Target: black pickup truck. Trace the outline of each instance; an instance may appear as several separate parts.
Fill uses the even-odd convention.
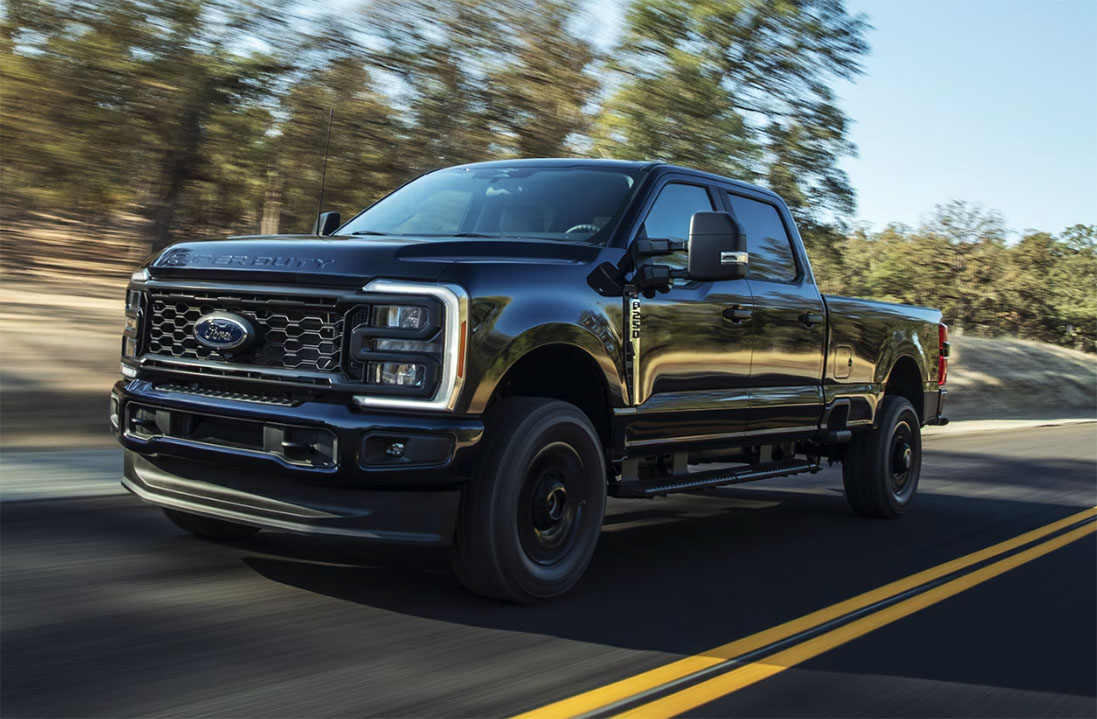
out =
[[[819,470],[825,462],[842,462],[846,498],[857,514],[886,518],[905,512],[915,495],[922,461],[921,426],[941,423],[948,350],[947,329],[938,310],[820,294],[790,211],[775,193],[735,180],[660,163],[560,159],[479,163],[430,172],[403,186],[344,223],[332,212],[318,217],[314,235],[245,237],[174,244],[134,273],[127,293],[120,380],[112,390],[110,420],[125,451],[124,486],[194,535],[242,539],[262,528],[448,546],[458,581],[477,594],[526,603],[557,595],[577,583],[595,550],[608,497],[644,498]]]

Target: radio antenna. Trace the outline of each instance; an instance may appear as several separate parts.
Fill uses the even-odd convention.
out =
[[[322,229],[320,225],[320,217],[321,217],[326,178],[326,170],[328,159],[334,108],[329,108],[329,120],[327,130],[322,168],[321,180],[318,199],[318,205],[315,224],[315,234],[319,235]]]

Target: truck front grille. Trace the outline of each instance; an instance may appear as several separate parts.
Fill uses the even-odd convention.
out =
[[[150,293],[146,348],[147,354],[180,359],[198,359],[294,370],[306,370],[333,373],[341,370],[344,317],[336,308],[336,298],[249,294],[195,293],[154,292]],[[194,326],[198,318],[216,310],[234,313],[248,318],[260,333],[260,340],[252,347],[242,352],[226,352],[206,347],[195,339]]]

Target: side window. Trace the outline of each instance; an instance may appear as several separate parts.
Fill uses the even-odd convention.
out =
[[[746,234],[750,259],[749,278],[782,282],[789,282],[795,279],[797,270],[790,240],[776,208],[772,205],[732,194],[728,194],[736,217]]]
[[[648,238],[675,238],[684,240],[688,238],[692,215],[696,212],[714,210],[707,190],[703,187],[677,183],[665,185],[655,201],[644,223],[644,229]]]

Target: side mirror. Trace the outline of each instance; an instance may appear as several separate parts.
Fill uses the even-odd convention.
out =
[[[319,215],[317,222],[314,228],[314,234],[322,236],[330,236],[341,224],[341,214],[338,212],[326,212]]]
[[[744,278],[747,274],[749,264],[746,237],[733,217],[728,212],[697,212],[692,216],[688,243],[688,274],[691,280],[712,281]]]

